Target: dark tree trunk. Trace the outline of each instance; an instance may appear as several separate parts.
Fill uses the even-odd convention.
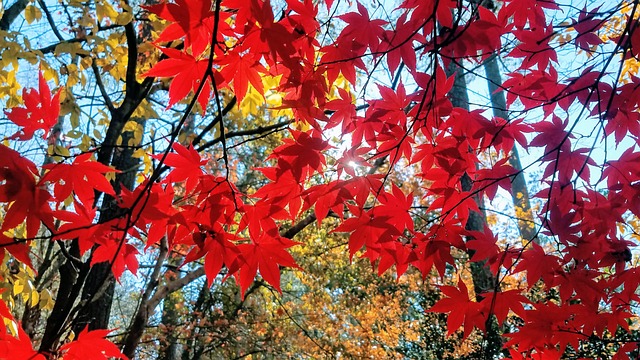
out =
[[[112,273],[110,263],[104,262],[91,267],[82,293],[81,302],[86,303],[81,308],[74,322],[73,330],[77,333],[88,325],[91,330],[108,328],[109,321],[115,288],[115,280]],[[133,189],[139,164],[139,159],[132,156],[136,146],[127,146],[134,135],[131,131],[122,133],[122,142],[123,146],[116,148],[113,156],[112,165],[121,172],[117,174],[113,186],[118,194],[121,188]],[[106,195],[101,206],[104,210],[101,214],[100,221],[104,222],[116,217],[120,212],[115,199]],[[135,119],[139,126],[145,127],[145,119]]]
[[[523,241],[527,242],[532,240],[537,241],[536,234],[526,181],[522,172],[522,167],[519,155],[515,144],[509,158],[509,164],[519,173],[512,177],[512,189],[511,194],[514,205],[516,216],[518,219],[518,228]],[[488,82],[488,86],[491,98],[491,102],[494,116],[509,120],[509,114],[507,110],[505,95],[501,87],[502,83],[501,74],[497,59],[497,55],[492,55],[483,63]]]

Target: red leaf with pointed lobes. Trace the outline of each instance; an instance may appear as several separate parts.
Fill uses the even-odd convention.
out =
[[[36,181],[38,170],[33,162],[21,156],[18,152],[0,144],[0,201],[7,204],[0,232],[11,230],[26,220],[26,238],[34,238],[39,230],[42,222],[50,228],[54,228],[49,201],[51,196],[45,188],[38,185]]]
[[[494,259],[500,252],[500,247],[497,243],[497,238],[489,228],[486,225],[483,232],[477,231],[470,231],[469,233],[470,239],[468,240],[466,245],[468,249],[473,250],[473,254],[469,260],[474,262],[483,261],[489,259]]]
[[[166,2],[159,4],[147,6],[142,6],[147,10],[172,23],[164,29],[156,40],[156,42],[168,42],[179,39],[184,37],[184,49],[191,48],[192,56],[198,56],[203,53],[207,46],[211,43],[215,14],[212,8],[213,4],[211,0],[205,0],[196,2],[192,2],[185,0],[174,0],[175,4]],[[219,34],[231,35],[230,27],[225,20],[231,15],[222,10],[219,15],[220,19],[220,23],[218,27]]]
[[[429,274],[434,266],[442,278],[446,275],[448,266],[456,268],[456,261],[451,254],[454,247],[464,251],[466,247],[462,236],[465,231],[463,226],[457,221],[449,221],[445,220],[441,225],[425,234],[418,232],[411,242],[414,244],[415,260],[412,264],[419,269],[425,279]]]
[[[338,88],[338,93],[340,98],[329,101],[326,105],[326,110],[332,110],[333,112],[327,122],[325,129],[330,129],[342,123],[342,134],[346,134],[352,132],[354,128],[353,120],[356,116],[356,108],[354,101],[350,92],[342,88]]]
[[[18,337],[11,336],[7,331],[3,321],[0,327],[3,327],[2,332],[0,334],[0,359],[23,360],[46,360],[45,355],[41,354],[33,348],[33,345],[29,336],[23,329],[19,321],[17,323]],[[0,299],[1,307],[7,310],[5,304]],[[7,319],[13,320],[13,317],[7,317]],[[4,319],[0,319],[1,322]]]
[[[396,278],[398,278],[404,274],[407,270],[409,265],[415,260],[415,254],[410,244],[404,244],[400,241],[393,241],[380,244],[381,246],[377,254],[371,259],[380,259],[378,266],[378,275],[381,275],[394,265],[396,266]],[[372,252],[374,248],[368,247],[363,257],[369,257],[369,252]]]
[[[382,26],[387,24],[386,21],[378,19],[371,19],[365,6],[357,2],[358,13],[352,12],[338,16],[342,20],[348,24],[342,31],[339,36],[337,42],[354,42],[366,48],[367,46],[373,52],[377,51],[380,39],[384,37],[384,30]]]
[[[512,32],[520,42],[507,56],[517,58],[522,58],[522,62],[521,69],[530,69],[537,65],[539,70],[545,70],[551,61],[558,63],[558,57],[556,51],[548,44],[554,32],[552,24],[546,25],[541,25],[530,29],[518,30]],[[512,2],[515,3],[522,0]]]
[[[298,269],[300,268],[290,254],[285,250],[300,243],[280,237],[273,237],[263,234],[263,236],[254,239],[252,243],[238,245],[245,262],[241,264],[237,278],[243,295],[253,281],[259,269],[262,278],[268,283],[281,293],[280,282],[280,266],[290,267]]]
[[[463,339],[467,337],[475,327],[484,331],[486,318],[487,314],[483,313],[483,305],[470,299],[467,288],[462,279],[459,279],[457,287],[453,286],[440,286],[440,290],[447,297],[440,300],[429,309],[428,312],[435,312],[448,313],[447,324],[447,335],[450,336],[462,326],[464,326]]]
[[[10,137],[11,139],[24,140],[31,140],[36,130],[44,129],[43,139],[47,137],[50,131],[57,123],[60,110],[60,103],[59,101],[60,93],[59,89],[52,98],[50,89],[41,71],[39,74],[39,90],[31,89],[23,89],[22,98],[24,102],[24,107],[17,107],[4,111],[7,118],[15,124],[22,128]]]
[[[527,276],[526,276],[528,287],[531,288],[536,284],[538,280],[542,279],[546,287],[550,288],[556,285],[557,283],[558,272],[561,271],[561,260],[557,257],[553,255],[548,255],[541,246],[533,242],[531,244],[532,248],[524,251],[522,255],[522,259],[517,265],[514,271],[515,273],[523,271],[527,271]]]
[[[262,80],[262,74],[267,74],[268,70],[259,62],[260,58],[252,53],[247,53],[240,56],[238,51],[231,51],[216,62],[220,65],[224,66],[220,72],[227,83],[233,83],[234,92],[238,100],[238,107],[242,101],[245,96],[250,83],[260,95],[264,96],[264,88]]]
[[[499,187],[508,192],[512,192],[512,178],[517,172],[512,166],[508,164],[509,158],[503,158],[495,163],[490,169],[481,169],[476,172],[476,179],[474,182],[474,189],[482,190],[487,196],[492,201],[495,197]]]
[[[29,242],[23,241],[9,237],[0,232],[0,256],[4,256],[6,250],[16,259],[29,267],[33,270],[35,270],[32,263],[30,256],[29,257],[30,251]]]
[[[62,202],[66,199],[74,192],[80,201],[89,206],[93,204],[96,191],[114,196],[115,192],[111,184],[104,175],[111,172],[121,172],[91,159],[92,153],[86,153],[77,156],[71,164],[49,164],[42,166],[49,171],[41,178],[40,183],[51,182],[54,187],[54,196],[58,202]]]
[[[98,263],[109,262],[114,276],[118,282],[126,267],[132,274],[137,275],[138,261],[136,255],[138,254],[138,250],[133,245],[125,243],[120,246],[121,239],[110,237],[104,239],[93,253],[91,260],[91,266],[92,266]]]
[[[183,265],[199,259],[205,256],[204,265],[205,273],[209,288],[225,264],[229,270],[228,276],[238,269],[243,260],[239,249],[233,242],[241,239],[236,236],[228,233],[221,227],[214,229],[208,229],[203,226],[199,226],[200,230],[193,233],[193,240],[195,245],[185,257]]]
[[[559,347],[559,352],[551,352],[557,355],[558,360],[568,344],[576,348],[581,340],[585,340],[589,337],[576,330],[573,323],[573,319],[577,309],[581,305],[558,305],[552,302],[544,304],[535,304],[535,309],[526,310],[523,319],[525,323],[518,331],[505,335],[512,339],[505,344],[506,347],[517,345],[519,351],[523,352],[534,349],[541,351],[547,352],[548,348],[555,349]]]
[[[412,193],[405,195],[401,189],[394,184],[392,184],[392,193],[384,192],[380,193],[377,198],[381,205],[373,208],[372,211],[374,217],[389,217],[390,221],[390,225],[396,227],[401,233],[406,229],[413,232],[414,221],[410,215],[411,206],[413,205],[413,195]]]
[[[96,217],[96,209],[80,202],[74,201],[73,208],[74,211],[60,210],[54,212],[54,216],[63,223],[61,224],[54,235],[54,239],[59,240],[72,240],[77,239],[80,253],[82,255],[94,245],[99,236],[95,235],[102,232],[109,233],[109,226],[104,224],[94,224]]]
[[[499,12],[499,18],[502,24],[507,25],[510,18],[513,18],[513,23],[517,28],[521,28],[525,27],[528,21],[531,27],[542,26],[546,24],[545,9],[558,10],[561,8],[552,0],[539,1],[535,0],[508,0],[506,5],[501,8]]]
[[[328,141],[323,140],[318,133],[314,132],[306,133],[291,130],[294,139],[283,139],[284,144],[275,149],[268,159],[274,158],[278,160],[278,175],[287,172],[291,172],[295,178],[299,181],[306,179],[315,172],[322,172],[322,167],[326,164],[325,157],[321,152],[329,148]]]
[[[276,168],[255,168],[264,174],[271,181],[257,190],[252,196],[253,197],[262,199],[263,201],[274,205],[280,208],[287,208],[291,221],[295,220],[302,206],[302,199],[303,187],[298,180],[294,178],[292,172],[287,172],[283,173],[278,176]]]
[[[207,160],[202,158],[193,146],[186,147],[177,142],[173,144],[173,149],[176,153],[169,153],[165,159],[165,164],[173,168],[165,180],[167,183],[174,183],[186,181],[186,187],[187,191],[193,190],[200,177],[204,174],[202,167],[207,164]],[[157,155],[152,156],[158,160],[164,157],[161,153]]]
[[[520,290],[515,289],[515,290],[502,291],[495,293],[485,293],[482,302],[486,313],[492,312],[496,317],[499,323],[503,324],[506,320],[510,312],[513,312],[522,318],[526,315],[523,304],[529,304],[531,303],[526,297],[521,294]]]
[[[566,131],[569,119],[568,118],[563,121],[562,119],[554,114],[551,122],[547,121],[543,121],[533,124],[532,128],[539,134],[530,142],[530,146],[539,147],[544,147],[545,156],[545,160],[554,160],[557,153],[556,150],[560,147],[565,151],[570,151],[571,144],[569,139],[574,136]]]
[[[333,84],[340,74],[352,85],[356,85],[357,74],[356,69],[367,71],[366,65],[362,59],[365,49],[354,42],[344,42],[340,44],[331,44],[323,47],[319,50],[323,54],[319,65],[326,70],[327,78],[330,84]]]
[[[198,101],[204,112],[211,94],[211,81],[210,77],[204,78],[208,67],[208,59],[203,59],[199,60],[183,51],[169,48],[159,48],[168,58],[161,61],[155,65],[148,71],[141,76],[148,77],[173,77],[169,89],[169,100],[167,108],[186,98],[190,91],[196,92],[199,87],[201,82],[205,82],[201,92],[198,97]],[[220,75],[214,71],[214,76],[216,79],[218,88],[223,87],[225,83]]]
[[[113,330],[89,330],[87,325],[78,335],[77,340],[65,344],[59,349],[63,355],[61,360],[93,360],[124,359],[128,359],[125,355],[121,353],[117,346],[106,338]]]
[[[601,26],[606,22],[602,19],[595,19],[601,6],[599,6],[587,12],[586,5],[580,12],[577,21],[572,18],[573,27],[578,34],[575,39],[575,46],[585,51],[591,52],[591,47],[602,44],[603,42],[601,38],[596,33]]]
[[[387,63],[392,74],[396,72],[401,60],[405,65],[409,71],[416,71],[416,53],[414,49],[414,41],[421,43],[425,43],[425,38],[420,33],[416,31],[414,22],[406,21],[408,13],[404,11],[398,19],[394,30],[386,30],[383,34],[381,48],[384,48],[384,44],[388,48],[387,55]]]
[[[350,259],[364,246],[368,246],[378,247],[380,242],[392,241],[403,234],[398,228],[392,224],[390,216],[384,215],[374,215],[373,209],[369,211],[363,211],[355,205],[347,204],[349,210],[354,216],[345,220],[336,228],[331,232],[347,232],[351,233],[349,240],[349,247]]]

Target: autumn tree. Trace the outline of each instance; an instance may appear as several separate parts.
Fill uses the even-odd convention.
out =
[[[447,332],[463,339],[476,336],[480,356],[490,357],[497,352],[516,358],[578,356],[595,353],[627,358],[637,353],[636,315],[640,277],[631,250],[638,239],[640,157],[636,150],[640,130],[638,81],[628,60],[639,59],[638,2],[580,4],[522,0],[497,2],[408,0],[368,7],[358,2],[200,0],[138,3],[101,0],[91,3],[18,0],[4,8],[0,22],[2,38],[0,69],[6,129],[0,152],[0,201],[3,207],[0,243],[3,248],[0,357],[24,358],[135,357],[150,319],[163,305],[177,307],[189,300],[177,292],[206,280],[194,305],[218,304],[222,321],[255,292],[268,291],[275,301],[286,301],[282,271],[304,271],[301,233],[313,223],[330,227],[328,235],[347,237],[344,259],[364,258],[381,274],[393,269],[396,274],[434,279],[442,297],[424,312],[447,314]],[[113,343],[107,339],[119,281],[139,289]],[[507,200],[517,211],[503,214],[519,228],[522,237],[506,238],[489,220]],[[523,173],[541,169],[530,193],[536,214],[523,216]],[[492,103],[472,94],[476,82],[485,80]],[[239,290],[231,302],[206,297],[212,287],[221,296],[232,293]],[[171,325],[178,314],[165,313],[165,324]],[[603,34],[613,22],[618,30]],[[526,156],[514,163],[515,152]],[[383,301],[402,303],[394,296]],[[178,340],[169,337],[167,349]]]

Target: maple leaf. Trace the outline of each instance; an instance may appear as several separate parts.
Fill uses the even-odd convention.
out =
[[[366,65],[362,59],[365,49],[354,42],[347,41],[339,45],[337,44],[328,45],[321,48],[320,52],[323,54],[321,60],[320,65],[325,69],[329,83],[334,83],[340,74],[351,84],[355,86],[357,77],[357,73],[356,69],[360,69],[366,72]]]
[[[138,251],[133,245],[125,243],[120,245],[121,239],[116,237],[120,233],[116,232],[109,237],[97,242],[101,245],[93,252],[91,260],[91,267],[97,263],[108,262],[111,264],[111,269],[115,278],[119,280],[125,269],[126,266],[134,275],[137,273],[138,265],[138,261],[136,257]]]
[[[214,229],[208,229],[203,226],[199,226],[199,230],[193,234],[193,238],[196,245],[187,255],[184,260],[184,264],[194,261],[205,256],[204,268],[208,284],[210,287],[220,271],[225,263],[230,270],[228,276],[234,273],[240,266],[239,262],[243,260],[240,250],[232,241],[241,240],[237,237],[224,231],[221,227]]]
[[[185,181],[186,190],[191,191],[196,185],[199,179],[204,173],[202,167],[207,164],[207,159],[202,159],[200,155],[193,146],[186,147],[181,144],[176,142],[172,147],[175,152],[167,154],[165,160],[165,164],[173,168],[169,174],[165,179],[165,182],[174,183]],[[153,155],[153,157],[159,160],[165,156],[161,154]]]
[[[526,316],[523,304],[530,304],[530,301],[526,297],[521,294],[520,290],[515,289],[513,290],[502,291],[495,293],[486,293],[484,298],[482,301],[483,306],[493,312],[500,324],[505,322],[510,311],[521,317]]]
[[[0,359],[25,360],[45,360],[48,358],[34,349],[30,338],[23,329],[19,322],[17,324],[18,336],[17,338],[10,335],[5,331],[0,332]],[[5,306],[0,306],[1,308],[6,308],[5,302],[0,301]],[[14,318],[6,318],[11,320]]]
[[[106,360],[115,358],[118,359],[128,359],[125,355],[121,353],[117,346],[105,338],[113,330],[95,330],[89,331],[87,325],[78,335],[77,340],[68,343],[61,346],[60,351],[62,354],[62,360],[82,360],[93,359],[98,360],[102,359]]]
[[[27,238],[35,237],[40,227],[41,221],[53,229],[53,221],[49,205],[50,193],[36,184],[36,178],[38,171],[34,163],[23,157],[16,151],[0,144],[0,202],[8,203],[0,231],[6,231],[12,229],[26,221],[26,234]]]
[[[595,8],[588,12],[585,6],[580,12],[577,20],[572,20],[573,24],[573,27],[578,34],[575,39],[575,46],[585,51],[591,52],[592,47],[603,43],[602,39],[595,32],[605,23],[603,20],[595,18],[600,7]]]
[[[408,13],[404,13],[398,18],[395,30],[388,30],[383,33],[382,42],[387,44],[389,51],[387,51],[387,63],[392,74],[395,73],[399,65],[401,60],[410,71],[416,71],[416,54],[413,48],[414,41],[424,42],[424,37],[413,28],[414,23],[406,20]]]
[[[520,42],[508,55],[515,58],[522,58],[521,69],[532,68],[535,64],[541,70],[545,70],[551,61],[558,62],[558,56],[554,49],[549,45],[549,41],[553,32],[553,27],[551,24],[547,25],[541,25],[534,28],[514,31],[513,34],[517,37]],[[519,2],[515,1],[511,4]]]
[[[205,77],[209,62],[206,58],[199,60],[186,52],[170,48],[159,48],[168,58],[160,61],[156,64],[148,71],[141,76],[148,77],[174,77],[169,87],[169,97],[168,108],[179,101],[183,100],[192,90],[195,93],[200,86],[201,82],[205,82],[198,97],[198,101],[202,109],[206,109],[211,93],[211,81],[210,77]],[[219,88],[224,82],[220,81]]]
[[[558,305],[551,302],[545,304],[535,304],[535,309],[526,310],[523,319],[525,324],[516,332],[505,335],[511,338],[504,346],[508,347],[516,344],[521,352],[533,349],[542,350],[546,348],[554,348],[559,345],[560,354],[562,354],[567,345],[577,346],[581,340],[585,340],[587,336],[577,331],[572,327],[573,323],[573,318],[579,305]]]
[[[25,264],[32,269],[34,269],[30,256],[29,257],[30,251],[29,242],[25,241],[19,241],[19,239],[15,239],[7,236],[0,232],[0,255],[4,255],[6,250],[16,259]]]
[[[44,130],[43,139],[47,137],[50,131],[57,123],[60,110],[60,104],[59,100],[60,94],[60,90],[57,91],[53,97],[51,97],[51,92],[49,87],[41,71],[39,74],[39,91],[32,89],[23,89],[22,98],[24,102],[24,107],[17,107],[5,111],[7,118],[15,124],[22,128],[10,137],[12,139],[23,140],[27,140],[31,139],[36,131],[42,129]]]
[[[476,174],[477,178],[474,183],[474,188],[482,189],[491,201],[494,199],[499,187],[510,193],[512,186],[512,178],[517,172],[512,166],[508,164],[509,158],[503,158],[495,163],[490,169],[479,169]]]
[[[228,82],[233,84],[234,93],[238,99],[238,106],[247,93],[249,83],[255,88],[258,93],[264,96],[264,89],[261,74],[268,74],[267,70],[263,65],[258,62],[260,58],[252,53],[248,53],[240,56],[238,51],[231,51],[217,61],[218,64],[224,66],[221,71],[221,76]]]
[[[40,183],[51,182],[54,186],[54,195],[57,201],[61,202],[68,198],[73,190],[82,204],[92,204],[94,200],[95,190],[113,196],[115,193],[110,183],[104,175],[111,172],[121,172],[91,159],[92,155],[90,152],[76,156],[72,164],[57,163],[44,165],[43,168],[49,170],[41,179]]]
[[[254,239],[251,243],[237,245],[246,261],[240,266],[238,280],[242,293],[246,291],[251,283],[254,279],[258,270],[263,279],[281,293],[280,282],[280,266],[283,266],[300,269],[293,258],[285,249],[289,248],[299,243],[280,237],[271,237],[266,234],[262,234],[264,235]]]
[[[80,252],[82,255],[95,244],[95,240],[100,237],[95,234],[100,234],[107,229],[105,224],[94,224],[96,217],[96,209],[82,203],[75,201],[73,207],[74,211],[59,210],[54,213],[55,217],[64,223],[57,229],[54,238],[58,240],[70,240],[77,239]]]
[[[206,0],[195,2],[191,2],[187,0],[175,0],[175,3],[164,2],[156,5],[142,6],[146,9],[164,19],[173,22],[162,31],[155,42],[167,42],[179,39],[184,37],[184,49],[191,48],[193,56],[198,56],[203,53],[206,48],[211,42],[212,34],[214,26],[215,14],[212,8],[213,4],[211,0]],[[229,34],[230,28],[228,24],[225,20],[230,15],[226,12],[222,11],[219,15],[220,19],[218,30],[221,34]]]
[[[372,52],[377,52],[380,39],[384,37],[384,30],[382,26],[388,23],[386,21],[379,19],[370,19],[368,11],[361,3],[357,2],[358,13],[352,12],[339,16],[339,18],[348,24],[342,31],[340,34],[337,42],[345,42],[345,43],[353,41],[364,47],[369,47]]]
[[[515,268],[514,272],[527,271],[527,283],[529,288],[533,287],[541,277],[546,287],[553,287],[556,283],[557,273],[559,270],[561,263],[559,258],[553,255],[546,254],[543,248],[535,242],[531,244],[532,248],[523,252],[522,259]]]
[[[319,137],[316,133],[310,133],[300,132],[292,130],[293,139],[283,139],[284,144],[275,149],[267,159],[276,158],[278,162],[278,173],[291,172],[298,181],[305,179],[312,175],[316,171],[321,171],[322,165],[326,165],[326,161],[321,151],[328,149],[328,142]]]
[[[353,119],[356,117],[356,107],[352,98],[352,95],[346,90],[338,87],[339,98],[329,101],[326,105],[326,109],[333,111],[333,113],[327,122],[326,129],[330,129],[342,123],[342,133],[351,133],[354,129]]]
[[[427,312],[437,312],[448,313],[447,322],[447,335],[449,336],[459,329],[464,324],[463,338],[467,337],[475,327],[481,330],[485,329],[486,314],[483,314],[483,305],[471,300],[466,286],[463,281],[459,279],[457,287],[453,286],[440,286],[440,291],[448,297],[438,300]]]

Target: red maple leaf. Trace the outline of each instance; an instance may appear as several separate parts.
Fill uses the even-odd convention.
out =
[[[322,167],[326,162],[322,151],[328,149],[328,142],[324,140],[316,133],[309,133],[292,131],[293,139],[283,139],[284,144],[275,149],[268,159],[275,158],[278,162],[278,174],[288,171],[292,173],[295,179],[299,181],[307,178],[316,171],[321,171]]]
[[[53,228],[53,221],[49,205],[50,195],[43,187],[37,186],[36,179],[38,170],[34,163],[23,157],[16,151],[0,144],[0,202],[8,203],[0,231],[6,231],[12,229],[26,221],[27,233],[27,238],[35,237],[40,227],[41,221],[50,228]]]
[[[125,355],[121,353],[117,346],[105,338],[112,330],[95,330],[89,331],[87,325],[78,335],[78,339],[62,346],[59,351],[63,354],[62,360],[99,360],[103,359],[106,360],[115,358],[118,359],[128,359]]]
[[[4,328],[0,335],[0,359],[25,360],[43,360],[47,359],[45,356],[34,349],[30,338],[23,329],[19,322],[17,323],[18,337],[11,336]],[[0,300],[3,309],[6,309],[6,305]],[[0,326],[5,327],[4,323]],[[14,319],[11,317],[7,319]]]
[[[604,20],[595,18],[600,7],[595,8],[590,11],[587,11],[586,6],[580,11],[577,21],[573,19],[573,27],[578,34],[575,39],[575,45],[576,47],[586,51],[591,51],[591,47],[603,43],[602,39],[596,34],[597,30],[606,22]]]
[[[30,251],[29,242],[23,241],[9,237],[0,232],[0,256],[4,256],[6,250],[16,259],[30,267],[30,268],[35,270],[29,255]]]
[[[190,91],[196,92],[203,80],[205,83],[198,97],[198,101],[204,110],[211,95],[211,81],[210,77],[205,78],[208,65],[208,59],[198,59],[186,52],[170,48],[159,48],[168,58],[161,61],[154,65],[150,70],[143,74],[143,76],[150,77],[173,77],[169,89],[169,101],[167,107],[171,107],[174,104],[186,98]],[[222,87],[222,81],[218,86]]]
[[[17,125],[23,127],[19,131],[12,135],[10,139],[24,140],[31,140],[36,130],[44,129],[43,139],[47,137],[52,127],[57,123],[60,110],[60,101],[59,103],[60,89],[52,98],[50,89],[41,72],[39,74],[39,91],[32,89],[23,89],[22,97],[24,102],[24,107],[17,107],[5,111],[7,118]]]
[[[340,16],[338,17],[348,24],[342,31],[337,42],[341,43],[342,42],[348,43],[353,41],[365,48],[368,47],[373,52],[377,51],[380,41],[384,36],[384,30],[382,26],[388,23],[386,21],[379,19],[371,19],[365,6],[357,2],[358,13],[352,12]]]
[[[40,183],[51,182],[54,186],[54,196],[58,202],[62,202],[70,196],[73,191],[83,204],[91,205],[94,200],[95,191],[102,192],[113,196],[115,193],[110,183],[105,176],[106,173],[119,171],[91,159],[92,153],[86,153],[77,156],[74,160],[72,164],[57,163],[44,165],[43,168],[49,170],[41,179]]]
[[[218,64],[224,66],[220,72],[227,83],[233,83],[234,92],[238,100],[238,105],[246,95],[249,83],[253,86],[259,94],[264,95],[264,88],[261,75],[269,73],[264,66],[259,62],[260,57],[250,53],[239,55],[238,51],[231,51],[219,60]]]
[[[205,257],[204,264],[205,274],[210,287],[225,263],[230,270],[228,276],[232,274],[235,270],[239,268],[242,257],[240,250],[232,241],[239,240],[236,236],[228,233],[218,226],[215,230],[211,229],[207,229],[203,226],[199,226],[199,230],[193,234],[193,238],[196,245],[186,256],[184,262],[185,264],[196,260]]]
[[[533,287],[538,280],[542,279],[547,287],[555,287],[558,271],[560,271],[561,263],[559,258],[553,255],[546,254],[543,248],[535,242],[531,244],[532,248],[527,250],[522,253],[522,259],[515,268],[514,272],[527,271],[527,283],[529,288]]]
[[[92,254],[91,265],[92,266],[98,263],[107,262],[111,263],[111,269],[115,278],[119,279],[123,273],[126,266],[134,275],[137,273],[138,265],[137,255],[138,251],[133,245],[125,243],[121,244],[122,239],[117,236],[122,234],[119,232],[115,232],[108,237],[96,242],[100,244]]]
[[[156,42],[166,42],[176,40],[184,37],[184,49],[191,48],[193,56],[199,56],[211,42],[214,25],[215,14],[212,8],[212,0],[205,0],[196,2],[192,2],[185,0],[175,0],[175,3],[169,3],[165,2],[157,5],[144,6],[146,9],[164,19],[174,22],[166,27],[158,37]],[[230,15],[226,12],[221,11],[219,15],[220,17],[220,22],[218,30],[222,33],[228,34],[230,27],[225,20]]]
[[[82,255],[95,244],[95,240],[100,237],[95,234],[99,234],[103,231],[108,231],[108,225],[104,224],[94,224],[96,217],[96,208],[90,208],[91,204],[87,205],[76,201],[73,207],[74,211],[59,210],[54,213],[55,217],[64,223],[58,228],[54,238],[57,240],[72,240],[77,239],[80,252]]]
[[[254,279],[258,270],[265,281],[276,289],[281,293],[280,282],[280,266],[299,268],[292,256],[285,250],[299,243],[280,237],[275,238],[265,235],[255,239],[250,243],[238,245],[245,261],[241,265],[239,269],[238,281],[242,292],[246,291],[251,283]]]
[[[186,181],[186,190],[189,191],[193,190],[199,179],[204,173],[202,167],[207,164],[207,160],[202,158],[193,146],[186,147],[177,142],[173,144],[173,149],[176,153],[168,153],[165,159],[165,164],[173,168],[169,174],[165,179],[165,182],[172,183]],[[162,154],[152,156],[158,160],[164,157]]]
[[[467,337],[475,327],[481,330],[485,329],[486,314],[483,313],[483,305],[470,299],[467,288],[461,278],[456,286],[440,286],[440,289],[447,297],[440,300],[429,309],[428,312],[435,312],[448,313],[447,324],[448,335],[452,334],[464,325],[463,338]]]

